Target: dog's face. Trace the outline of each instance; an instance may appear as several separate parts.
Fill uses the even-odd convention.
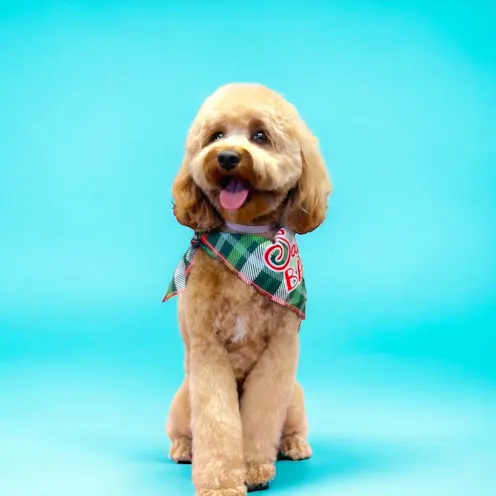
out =
[[[331,186],[317,142],[301,120],[295,108],[276,93],[263,86],[247,84],[234,84],[222,87],[206,100],[199,112],[188,134],[185,157],[173,187],[174,212],[179,222],[197,231],[208,231],[221,227],[225,219],[241,224],[263,224],[268,222],[282,224],[300,234],[313,230],[324,221]]]

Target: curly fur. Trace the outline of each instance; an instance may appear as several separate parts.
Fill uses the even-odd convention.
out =
[[[172,443],[170,455],[175,462],[193,462],[193,480],[198,496],[242,496],[251,488],[264,487],[275,475],[275,462],[278,456],[296,460],[311,457],[311,449],[306,441],[307,427],[302,387],[296,381],[300,317],[259,294],[223,266],[198,249],[189,277],[186,291],[179,296],[178,313],[180,329],[185,345],[185,380],[173,399],[166,428]],[[278,94],[261,85],[233,84],[220,88],[204,102],[188,134],[184,159],[173,186],[174,212],[178,222],[196,231],[225,230],[225,219],[239,224],[270,225],[266,236],[273,236],[278,227],[284,225],[300,234],[312,231],[322,223],[325,217],[331,184],[316,140],[299,116],[295,108]],[[249,199],[237,210],[225,210],[218,199],[226,172],[219,167],[216,156],[225,149],[237,151],[242,159],[233,174],[251,186]],[[255,143],[251,137],[256,130],[263,130],[268,137],[267,143]],[[212,140],[216,133],[222,133],[222,139]]]

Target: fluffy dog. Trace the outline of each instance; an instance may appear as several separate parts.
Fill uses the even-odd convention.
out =
[[[296,379],[299,345],[298,338],[301,316],[261,294],[225,266],[197,249],[188,274],[186,290],[179,295],[178,314],[180,330],[185,346],[185,380],[173,399],[166,429],[172,443],[170,456],[176,463],[193,463],[193,480],[197,496],[244,496],[248,490],[265,488],[275,475],[275,463],[278,456],[293,460],[302,460],[311,457],[311,449],[306,440],[307,428],[303,391]],[[213,232],[243,232],[244,226],[264,226],[262,236],[272,240],[281,227],[298,234],[306,234],[324,222],[331,185],[317,141],[299,116],[295,108],[277,93],[261,85],[249,84],[231,84],[220,88],[204,102],[188,133],[184,160],[173,185],[174,213],[177,221],[198,233]]]

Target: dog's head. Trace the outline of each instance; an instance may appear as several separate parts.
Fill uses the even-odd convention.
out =
[[[317,141],[300,118],[295,108],[278,94],[261,85],[247,84],[231,84],[220,88],[204,102],[188,134],[184,160],[173,186],[174,212],[178,222],[200,232],[213,230],[222,226],[225,219],[240,224],[264,224],[268,222],[283,225],[297,233],[304,234],[317,228],[324,220],[327,208],[327,200],[331,190],[331,185]]]

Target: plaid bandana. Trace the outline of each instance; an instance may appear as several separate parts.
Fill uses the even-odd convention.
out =
[[[175,270],[173,279],[162,301],[166,301],[186,289],[186,283],[189,272],[192,266],[195,253],[198,248],[202,249],[207,255],[223,264],[246,283],[271,300],[296,312],[304,320],[307,296],[303,274],[303,269],[294,233],[282,227],[272,241],[262,236],[247,234],[236,234],[224,232],[216,232],[205,234],[195,234],[191,242],[191,246],[183,257]]]

